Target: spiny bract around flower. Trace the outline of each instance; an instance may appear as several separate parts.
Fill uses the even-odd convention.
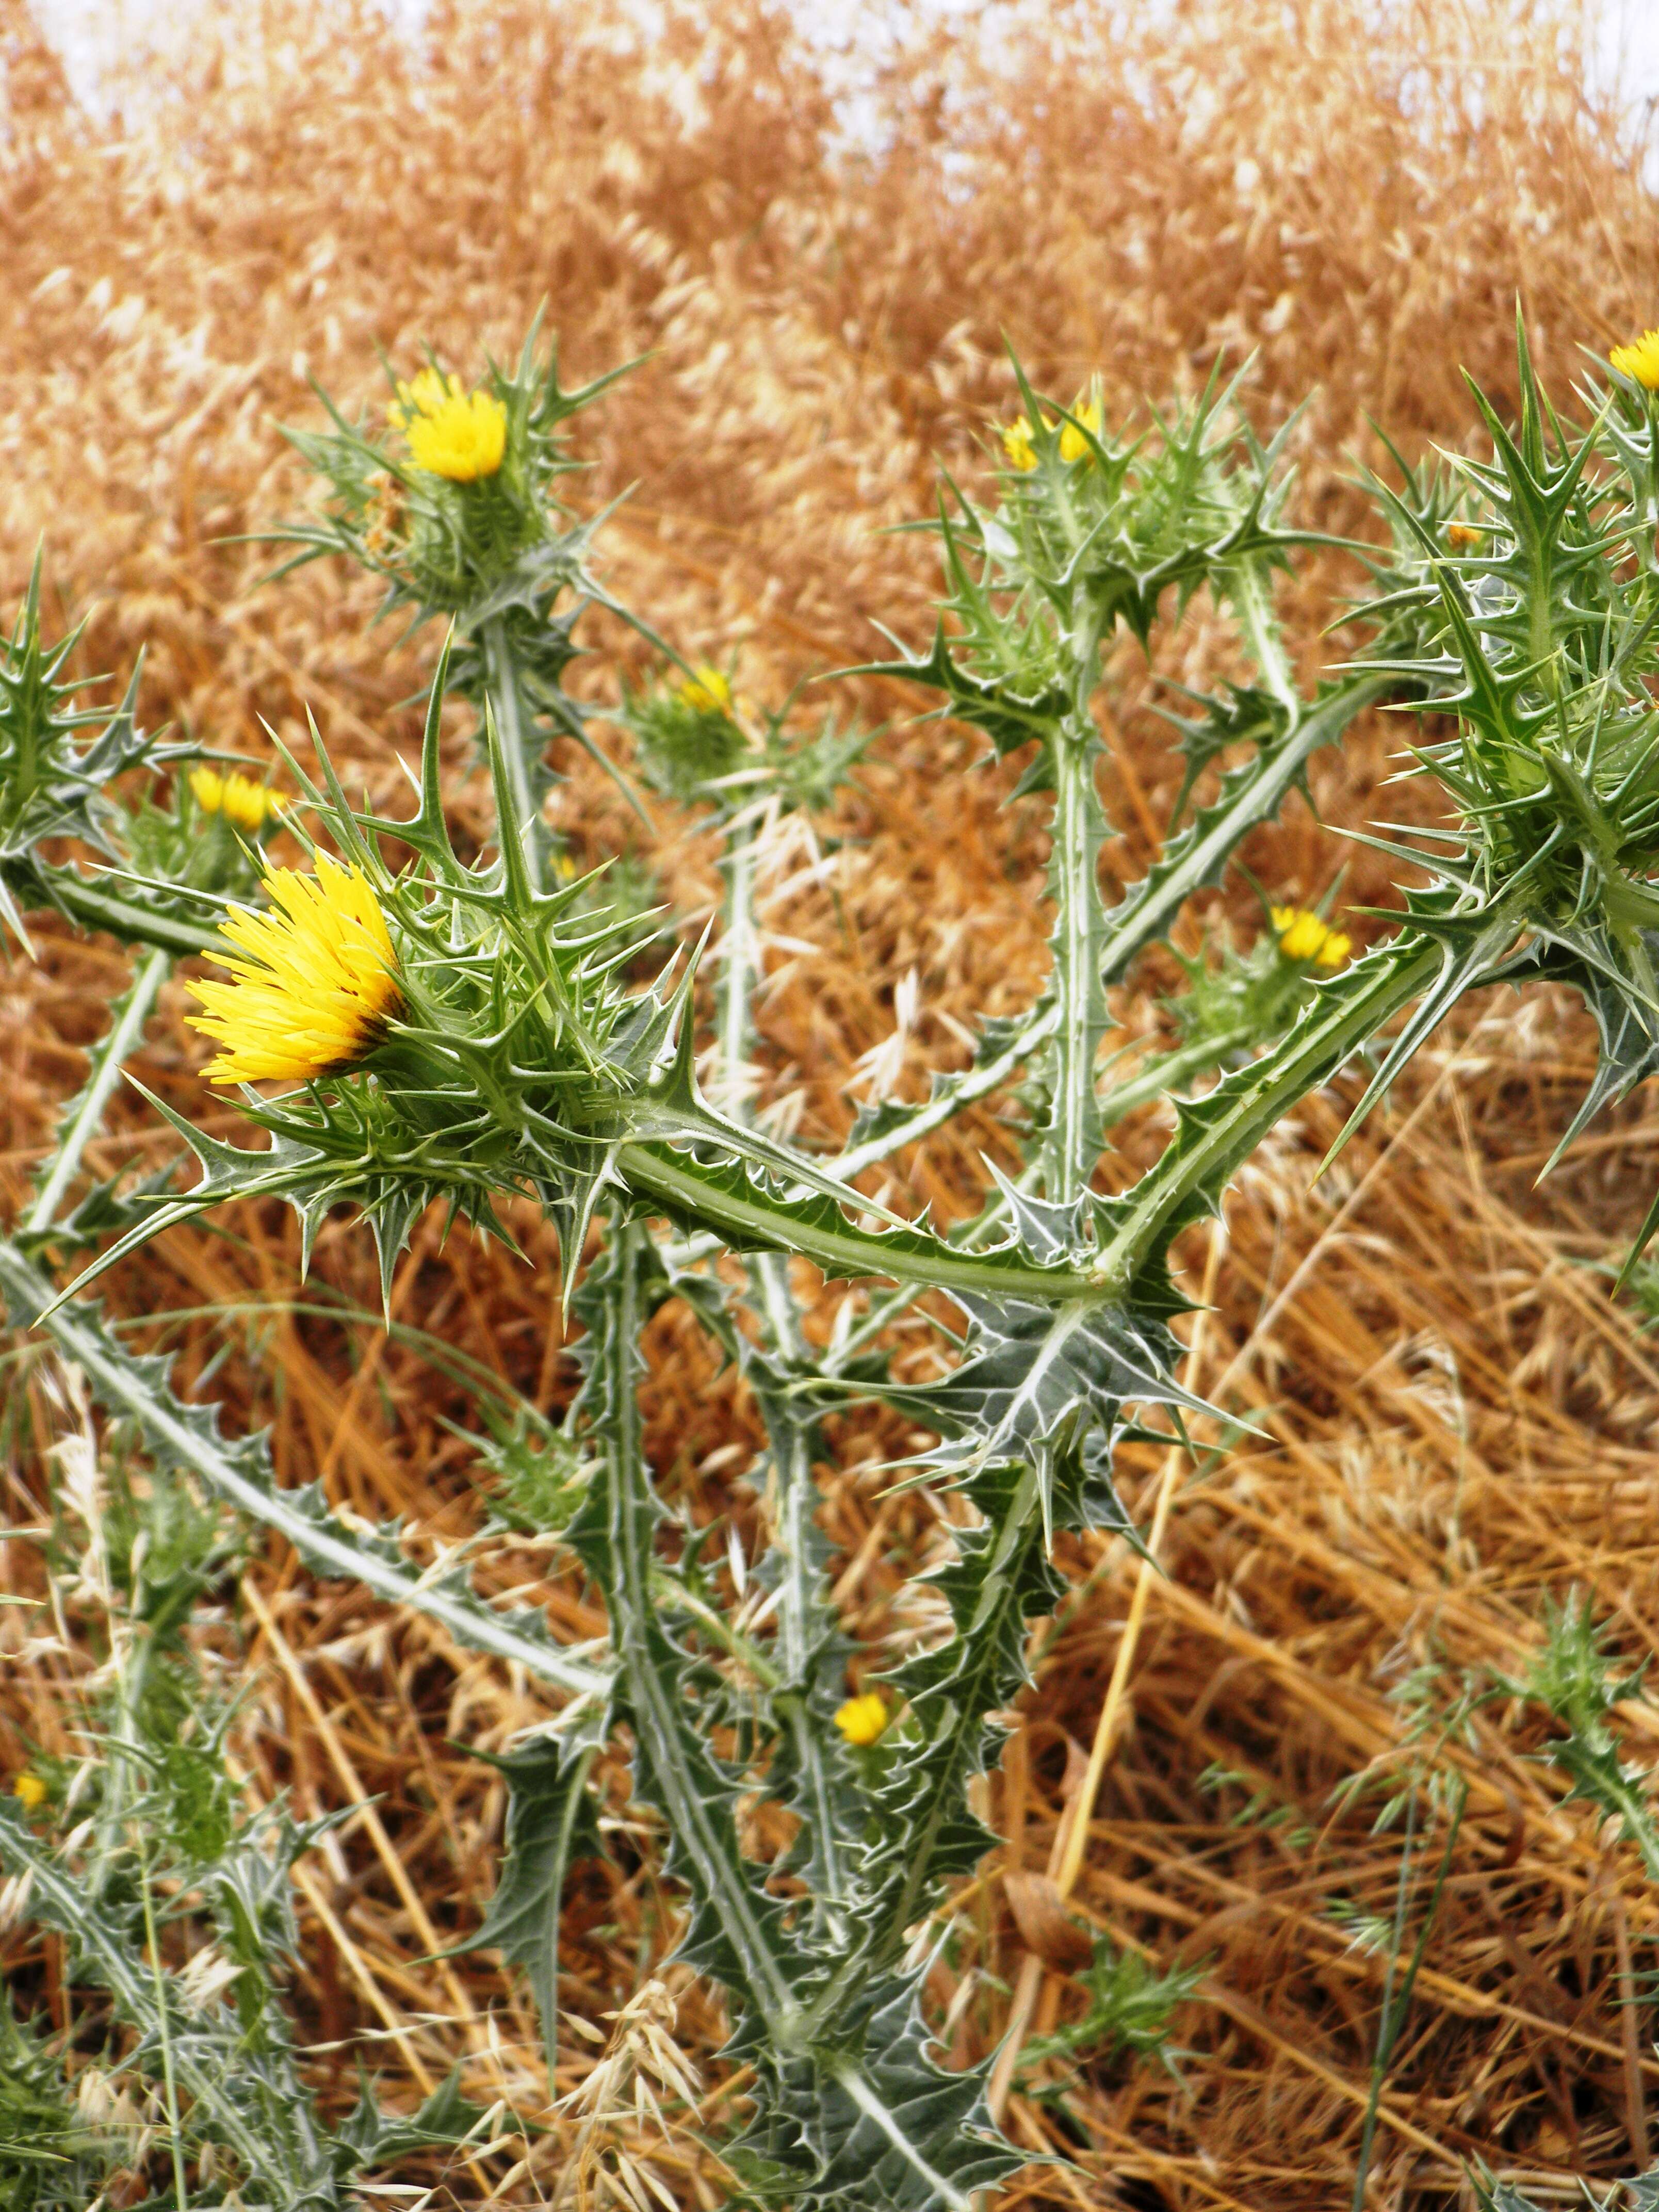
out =
[[[388,420],[404,433],[416,465],[453,481],[467,482],[494,475],[501,467],[506,446],[507,411],[500,399],[481,389],[467,394],[459,378],[427,368],[409,382],[398,384],[398,404],[388,410]]]
[[[1610,366],[1620,374],[1632,379],[1650,391],[1659,391],[1659,330],[1648,329],[1638,339],[1629,344],[1613,348],[1608,356]]]
[[[268,870],[264,884],[275,910],[266,915],[234,908],[221,928],[234,951],[212,956],[231,971],[234,980],[191,985],[204,1012],[189,1018],[191,1026],[218,1041],[222,1048],[207,1068],[209,1081],[223,1085],[272,1079],[307,1080],[351,1067],[372,1051],[399,1005],[395,954],[385,918],[374,892],[361,872],[319,854],[315,878],[287,869]]]
[[[189,781],[191,789],[203,814],[222,814],[228,823],[251,835],[258,831],[276,804],[268,789],[235,771],[225,775],[204,764],[191,771]]]

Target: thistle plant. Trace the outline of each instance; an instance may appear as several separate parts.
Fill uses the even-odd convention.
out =
[[[595,529],[551,504],[573,464],[563,428],[599,388],[567,394],[532,336],[516,366],[470,386],[435,361],[394,387],[383,419],[292,434],[327,485],[321,514],[284,532],[301,559],[343,553],[386,580],[389,606],[447,620],[411,812],[354,809],[319,744],[314,776],[292,763],[283,825],[307,854],[298,870],[263,857],[250,799],[210,782],[246,873],[217,885],[218,936],[128,933],[161,959],[204,949],[226,974],[193,983],[214,1085],[266,1141],[231,1146],[156,1102],[198,1161],[198,1182],[103,1214],[112,1241],[62,1290],[15,1246],[0,1247],[0,1279],[17,1320],[41,1326],[161,1466],[285,1535],[314,1564],[433,1613],[472,1647],[521,1662],[563,1703],[555,1720],[500,1759],[511,1791],[506,1856],[479,1941],[525,1970],[553,2036],[560,1896],[570,1860],[592,1847],[592,1772],[625,1727],[635,1798],[661,1815],[665,1875],[686,1899],[678,1959],[726,1991],[745,2117],[720,2152],[752,2201],[844,2212],[961,2212],[1021,2162],[993,2124],[983,2069],[943,2069],[925,1996],[936,1911],[996,1841],[974,1808],[1024,1675],[1028,1624],[1059,1603],[1058,1531],[1135,1532],[1115,1482],[1118,1448],[1211,1412],[1182,1382],[1177,1241],[1287,1115],[1356,1061],[1369,1070],[1351,1129],[1469,990],[1547,978],[1576,986],[1600,1026],[1599,1070],[1563,1141],[1659,1064],[1659,744],[1654,717],[1656,398],[1639,360],[1612,358],[1570,428],[1544,398],[1522,341],[1519,423],[1475,398],[1491,455],[1372,483],[1387,542],[1360,550],[1370,583],[1348,612],[1365,642],[1305,696],[1278,632],[1273,587],[1318,538],[1296,526],[1287,424],[1264,444],[1235,384],[1125,426],[1091,386],[1066,409],[1019,382],[1019,415],[988,430],[986,492],[946,483],[935,526],[945,582],[933,638],[877,665],[1022,766],[1018,792],[1050,799],[1050,972],[1023,1016],[981,1024],[969,1062],[919,1103],[873,1104],[833,1155],[767,1134],[750,1109],[760,871],[776,825],[830,805],[868,738],[745,698],[727,669],[687,662],[612,707],[642,779],[724,840],[725,895],[716,951],[702,956],[555,865],[544,810],[561,737],[586,744],[589,716],[562,688],[586,605],[620,608],[596,576]],[[345,1525],[313,1488],[279,1490],[260,1439],[234,1444],[117,1342],[78,1290],[144,1241],[230,1200],[283,1196],[311,1243],[330,1208],[355,1205],[376,1239],[384,1284],[426,1208],[507,1240],[508,1202],[528,1200],[556,1232],[580,1386],[562,1424],[498,1408],[479,1455],[500,1506],[567,1547],[605,1602],[604,1649],[566,1651],[538,1616],[493,1609],[465,1576],[419,1574],[397,1533]],[[1269,886],[1253,947],[1216,938],[1168,1009],[1176,1041],[1124,1072],[1104,1049],[1133,963],[1229,878],[1241,841],[1302,787],[1312,757],[1385,698],[1428,720],[1413,771],[1437,778],[1449,811],[1431,830],[1371,833],[1412,882],[1363,949],[1359,921]],[[843,1633],[817,1510],[827,1416],[879,1401],[929,1434],[901,1478],[955,1492],[953,1549],[932,1577],[939,1626],[899,1665],[880,1668]],[[641,1331],[666,1301],[679,1301],[739,1373],[762,1423],[765,1547],[730,1602],[693,1540],[670,1545],[641,1416]],[[1201,592],[1230,625],[1249,676],[1172,715],[1179,787],[1157,859],[1115,901],[1101,896],[1100,699],[1124,638],[1150,649]],[[1010,1097],[1024,1158],[948,1236],[878,1205],[857,1178],[991,1096]],[[471,701],[496,808],[494,845],[463,860],[447,824],[437,731],[447,691]],[[36,850],[72,816],[107,840],[85,751],[61,728],[68,796],[54,812],[17,792],[9,885],[87,921]],[[1101,1956],[1085,2029],[1152,2051],[1185,1986]],[[1175,1127],[1150,1168],[1111,1197],[1096,1187],[1108,1130],[1154,1097],[1173,1104]],[[802,1261],[844,1290],[827,1344],[804,1325]],[[771,1861],[744,1843],[757,1800],[787,1809],[793,1840]],[[157,915],[198,889],[150,841]],[[891,1358],[900,1323],[928,1332],[932,1370]]]
[[[59,1474],[45,1559],[58,1618],[76,1620],[100,1660],[79,1706],[64,1715],[71,1753],[33,1760],[0,1803],[0,1862],[17,1919],[63,1938],[79,2004],[69,2032],[50,2037],[0,2014],[0,2181],[18,2212],[88,2204],[105,2189],[202,2205],[263,2202],[340,2212],[358,2175],[406,2154],[456,2144],[483,2118],[450,2083],[410,2119],[385,2114],[369,2093],[337,2126],[325,2121],[302,2076],[283,1984],[297,1942],[290,1870],[330,1822],[296,1823],[282,1807],[247,1803],[230,1753],[236,1698],[205,1647],[208,1607],[234,1572],[240,1547],[231,1516],[182,1468],[137,1449],[130,1424],[93,1435],[79,1374],[41,1375],[60,1411]]]

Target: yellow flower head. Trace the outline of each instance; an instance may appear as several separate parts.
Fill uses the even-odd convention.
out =
[[[1071,411],[1074,419],[1060,427],[1059,451],[1062,463],[1071,465],[1089,457],[1091,450],[1084,429],[1098,439],[1103,422],[1103,404],[1097,394],[1086,398],[1080,393]],[[1000,432],[1008,462],[1017,470],[1025,473],[1036,468],[1038,458],[1034,441],[1036,434],[1029,417],[1023,414]],[[1052,435],[1056,426],[1054,419],[1045,415],[1042,417],[1042,431]]]
[[[388,420],[405,434],[412,459],[419,467],[453,481],[468,482],[495,474],[501,467],[505,450],[507,412],[500,399],[481,389],[467,394],[459,379],[428,368],[409,382],[397,385],[398,404],[388,410]]]
[[[1455,553],[1474,550],[1483,543],[1485,534],[1481,530],[1461,522],[1452,522],[1447,525],[1445,535],[1448,547]]]
[[[223,1048],[208,1066],[208,1080],[219,1085],[277,1079],[307,1080],[354,1066],[374,1048],[400,1004],[393,947],[383,913],[371,887],[359,870],[319,854],[314,878],[288,869],[267,870],[264,882],[274,910],[264,914],[234,908],[221,929],[232,951],[210,956],[231,971],[233,981],[208,981],[191,986],[204,1011],[188,1020]]]
[[[1352,952],[1352,939],[1347,934],[1332,930],[1318,915],[1308,910],[1285,907],[1273,907],[1270,916],[1281,953],[1290,961],[1333,970],[1341,966]]]
[[[36,1810],[46,1802],[50,1795],[49,1785],[41,1777],[31,1771],[24,1771],[16,1777],[13,1784],[13,1796],[29,1811]]]
[[[430,366],[419,371],[411,380],[397,382],[397,402],[387,411],[389,422],[397,429],[407,431],[412,421],[437,413],[449,400],[464,398],[465,390],[458,376],[447,376]]]
[[[1063,463],[1071,464],[1089,458],[1091,452],[1083,431],[1098,439],[1102,431],[1103,415],[1102,401],[1097,397],[1084,401],[1080,397],[1072,408],[1074,422],[1066,422],[1060,430],[1060,455]]]
[[[885,1730],[890,1715],[884,1700],[878,1692],[867,1692],[847,1700],[834,1715],[835,1723],[849,1745],[865,1748],[875,1744]]]
[[[1659,391],[1659,330],[1649,329],[1634,343],[1612,349],[1608,357],[1611,367],[1619,373],[1635,380],[1650,391]]]
[[[1032,443],[1033,431],[1029,419],[1023,415],[1001,430],[1002,441],[1008,460],[1014,468],[1023,472],[1036,468],[1037,457]]]
[[[189,786],[204,814],[222,814],[231,825],[252,836],[258,831],[278,804],[266,788],[234,770],[226,776],[204,764],[191,771]]]
[[[727,677],[710,665],[700,665],[678,688],[678,696],[684,704],[697,713],[718,714],[731,717],[733,708],[733,695]]]

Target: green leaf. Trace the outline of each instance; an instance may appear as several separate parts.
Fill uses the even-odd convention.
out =
[[[524,1968],[538,2005],[551,2071],[556,2039],[558,1932],[563,1881],[572,1859],[597,1854],[600,1847],[596,1811],[586,1783],[592,1757],[574,1754],[570,1744],[559,1736],[540,1732],[507,1753],[473,1753],[504,1775],[509,1792],[504,1853],[495,1889],[482,1925],[464,1948],[468,1950],[500,1949],[505,1962]]]

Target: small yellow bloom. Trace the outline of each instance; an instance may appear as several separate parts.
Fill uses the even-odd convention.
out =
[[[1650,391],[1659,391],[1659,330],[1649,329],[1634,343],[1612,349],[1608,357],[1611,367],[1621,374],[1632,379]]]
[[[733,696],[729,681],[724,674],[714,666],[705,664],[697,666],[691,676],[678,687],[678,696],[684,704],[698,713],[718,714],[730,717],[733,708]]]
[[[235,771],[225,776],[205,764],[192,770],[188,781],[199,807],[204,814],[222,814],[233,826],[251,835],[258,832],[277,804],[267,788]]]
[[[1059,445],[1060,459],[1069,465],[1089,457],[1091,451],[1084,429],[1098,439],[1103,422],[1103,404],[1097,395],[1087,398],[1080,393],[1071,411],[1073,420],[1061,425]],[[1028,416],[1023,414],[1000,432],[1008,462],[1016,469],[1025,473],[1036,468],[1038,458],[1034,441],[1036,434]],[[1043,432],[1051,435],[1056,427],[1054,419],[1045,415],[1041,420]]]
[[[1060,455],[1063,463],[1070,464],[1089,458],[1091,451],[1083,432],[1086,431],[1098,440],[1104,419],[1102,404],[1098,398],[1074,403],[1072,411],[1075,422],[1066,422],[1060,430]]]
[[[1273,907],[1270,915],[1282,955],[1292,962],[1334,969],[1342,965],[1352,951],[1352,939],[1345,933],[1333,931],[1318,915],[1308,910],[1285,907]]]
[[[1461,522],[1451,522],[1447,526],[1445,534],[1448,548],[1455,552],[1469,551],[1479,548],[1483,542],[1485,534],[1481,530]]]
[[[500,399],[481,389],[467,394],[459,379],[428,368],[409,382],[397,385],[398,404],[388,410],[388,420],[405,434],[412,459],[419,467],[453,481],[468,482],[495,474],[501,466],[506,447],[507,411]]]
[[[406,432],[413,420],[437,414],[449,400],[465,398],[465,388],[458,376],[447,376],[429,366],[419,371],[412,380],[397,383],[398,403],[388,410],[388,420],[394,428]]]
[[[50,1795],[49,1785],[41,1777],[31,1771],[24,1771],[16,1777],[13,1784],[13,1795],[28,1811],[37,1810],[46,1802]]]
[[[1022,415],[1012,423],[1005,427],[1001,432],[1003,444],[1008,460],[1016,470],[1027,472],[1036,468],[1037,457],[1032,443],[1032,428],[1027,417]]]
[[[865,1748],[875,1744],[885,1730],[890,1715],[884,1700],[878,1692],[867,1692],[847,1700],[834,1715],[835,1723],[849,1745]]]
[[[319,854],[314,878],[289,869],[267,870],[264,882],[274,911],[261,914],[234,908],[221,927],[232,951],[210,956],[231,971],[233,981],[207,981],[191,986],[204,1010],[189,1023],[223,1047],[206,1070],[210,1082],[228,1084],[278,1079],[306,1080],[351,1067],[373,1050],[400,1004],[394,951],[384,915],[362,872]]]

